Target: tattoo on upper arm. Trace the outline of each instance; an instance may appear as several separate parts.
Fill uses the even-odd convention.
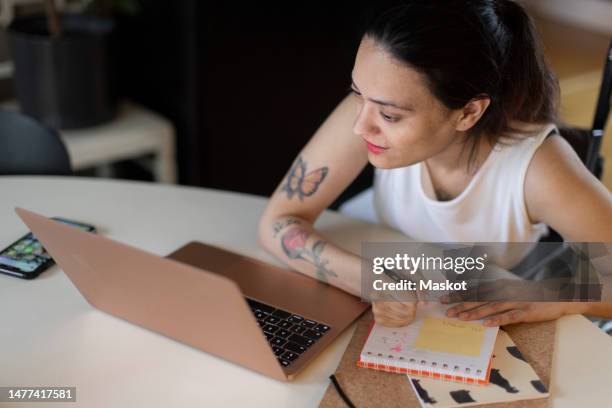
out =
[[[276,237],[280,231],[291,225],[301,224],[301,220],[294,218],[286,218],[288,219],[281,220],[274,223],[273,228],[273,237],[276,238]]]
[[[321,254],[327,242],[319,240],[314,243],[311,249],[307,248],[306,244],[308,239],[311,234],[298,227],[293,227],[283,234],[281,238],[281,245],[284,252],[289,259],[300,259],[309,262],[315,266],[318,280],[326,282],[329,276],[335,277],[338,275],[328,268],[329,261],[325,259],[321,258]]]
[[[287,192],[287,198],[290,199],[295,195],[302,201],[304,197],[312,196],[317,190],[319,186],[325,178],[328,173],[328,167],[322,167],[307,173],[307,164],[299,155],[296,161],[291,168],[287,177],[286,183],[282,187],[282,191]]]

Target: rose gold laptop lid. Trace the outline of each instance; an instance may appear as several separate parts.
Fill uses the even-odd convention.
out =
[[[189,242],[169,255],[171,259],[224,276],[236,283],[245,297],[328,326],[329,330],[287,367],[282,368],[290,379],[326,348],[346,329],[370,307],[369,303],[362,302],[361,299],[341,290],[295,271],[277,267],[262,261],[199,242]],[[302,330],[294,332],[303,334]]]
[[[279,380],[288,380],[261,331],[236,283],[225,277],[172,260],[164,258],[52,220],[27,210],[17,208],[16,212],[30,229],[88,302],[94,307],[110,314]]]

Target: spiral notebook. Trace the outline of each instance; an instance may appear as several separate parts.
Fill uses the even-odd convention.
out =
[[[445,312],[448,306],[437,303],[432,303],[426,306],[417,308],[417,317],[410,325],[399,328],[391,328],[374,323],[357,362],[360,367],[464,383],[485,385],[489,383],[492,353],[499,327],[485,327],[482,320],[466,321],[446,317]]]
[[[547,398],[550,394],[546,386],[510,337],[504,330],[500,330],[495,344],[489,386],[484,386],[452,383],[421,378],[408,377],[422,407],[448,408],[517,401]]]

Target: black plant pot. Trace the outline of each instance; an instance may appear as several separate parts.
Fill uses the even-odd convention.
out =
[[[63,29],[63,35],[56,39],[49,37],[45,16],[28,17],[14,20],[8,30],[9,46],[15,69],[15,88],[18,101],[22,111],[53,128],[70,129],[91,126],[110,120],[115,114],[117,109],[117,100],[111,54],[111,34],[113,30],[113,24],[111,20],[79,15],[65,15],[61,17]]]

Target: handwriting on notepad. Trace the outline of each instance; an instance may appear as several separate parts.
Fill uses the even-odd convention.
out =
[[[430,351],[471,356],[479,356],[480,354],[486,328],[478,323],[441,318],[427,317],[424,320],[415,343],[416,348]]]
[[[441,325],[448,326],[454,328],[464,329],[481,333],[482,332],[484,332],[484,327],[478,324],[468,322],[451,320],[449,319],[441,319],[442,321]]]

